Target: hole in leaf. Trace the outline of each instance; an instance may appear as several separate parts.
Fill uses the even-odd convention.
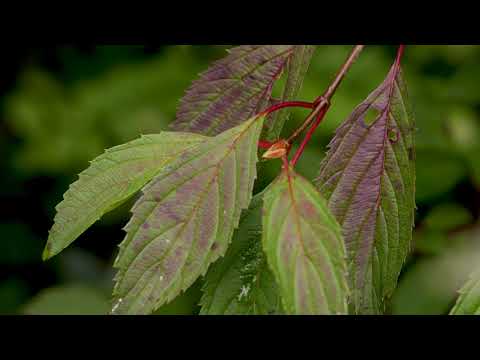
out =
[[[397,129],[396,129],[392,128],[394,129],[389,129],[387,133],[388,138],[391,142],[396,143],[398,140],[398,133]]]
[[[380,112],[376,109],[373,107],[369,107],[369,108],[364,115],[363,121],[366,126],[369,127],[378,119]]]

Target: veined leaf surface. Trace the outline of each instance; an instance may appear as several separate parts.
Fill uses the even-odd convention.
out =
[[[469,280],[460,291],[460,295],[455,305],[451,310],[450,315],[480,315],[480,271],[476,271],[476,272],[472,274]]]
[[[279,77],[284,66],[294,47],[293,45],[243,45],[231,49],[229,55],[213,64],[208,70],[200,75],[200,79],[194,81],[182,99],[177,112],[177,117],[171,126],[174,130],[192,132],[212,136],[238,125],[249,119],[261,110],[269,101],[274,81]]]
[[[281,101],[290,101],[296,99],[302,87],[304,78],[307,72],[313,55],[317,46],[315,45],[296,45],[288,62],[286,83],[284,88]],[[271,118],[266,120],[266,130],[268,134],[267,139],[272,140],[276,140],[280,138],[280,135],[285,123],[289,118],[292,109],[284,109],[272,114]]]
[[[415,173],[414,120],[408,105],[405,86],[398,67],[394,65],[383,83],[363,102],[355,109],[351,115],[338,129],[335,136],[329,145],[329,150],[322,164],[316,184],[321,193],[328,199],[329,207],[341,225],[347,248],[349,263],[350,285],[352,292],[351,303],[356,313],[382,313],[384,309],[384,299],[390,296],[395,288],[398,277],[411,245],[415,203]]]
[[[106,150],[106,152],[92,161],[90,167],[81,173],[78,180],[72,184],[64,195],[64,199],[56,207],[57,213],[54,220],[43,256],[45,260],[54,256],[70,244],[89,227],[106,213],[114,209],[143,187],[161,168],[185,150],[202,142],[206,137],[195,134],[180,134],[169,132],[165,132],[155,135],[145,135],[138,139]]]
[[[284,170],[267,191],[264,196],[263,243],[268,262],[275,275],[281,294],[285,311],[289,314],[347,314],[347,290],[345,248],[338,223],[328,209],[326,202],[311,183],[289,168]]]
[[[233,233],[239,222],[241,211],[249,205],[256,175],[257,145],[264,118],[263,116],[254,118],[215,137],[209,139],[181,155],[178,160],[161,170],[156,177],[143,191],[143,195],[134,206],[132,218],[126,227],[127,236],[120,246],[120,252],[114,265],[118,270],[114,292],[116,302],[111,312],[121,314],[147,314],[170,301],[189,286],[201,275],[205,274],[209,265],[225,253]]]
[[[266,262],[261,240],[263,193],[259,193],[253,198],[249,208],[242,215],[239,226],[235,232],[225,257],[217,261],[207,272],[203,289],[204,294],[201,301],[201,314],[210,315],[224,314],[247,315],[262,315],[282,313],[281,300],[275,279]]]

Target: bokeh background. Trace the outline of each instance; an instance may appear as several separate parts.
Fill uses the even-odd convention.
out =
[[[136,138],[141,134],[158,132],[165,129],[174,118],[178,101],[192,80],[214,60],[225,55],[226,46],[98,46],[12,49],[8,56],[9,67],[4,66],[0,92],[0,314],[106,314],[109,310],[113,274],[112,265],[133,200],[105,216],[62,253],[46,263],[42,263],[41,254],[54,218],[55,207],[70,184],[92,159],[108,148]],[[407,46],[403,68],[417,122],[417,209],[413,251],[406,264],[388,311],[393,314],[446,314],[456,299],[457,291],[480,261],[480,47],[463,45],[419,46]],[[314,178],[329,141],[338,125],[384,78],[394,58],[395,46],[368,46],[336,94],[330,111],[298,165],[299,172],[310,178]],[[351,46],[322,46],[316,52],[299,98],[310,101],[321,94],[348,53]],[[157,314],[197,314],[201,283],[200,279],[193,287],[176,300],[160,309]],[[262,168],[261,180],[256,185],[257,191],[267,184],[279,170],[280,163],[272,162]],[[285,129],[286,135],[307,115],[304,110],[297,110]],[[273,92],[279,93],[281,80]]]

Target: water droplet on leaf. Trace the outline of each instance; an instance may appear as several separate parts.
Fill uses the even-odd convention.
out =
[[[123,300],[124,299],[120,298],[113,307],[111,311],[112,315],[115,312],[123,301]]]

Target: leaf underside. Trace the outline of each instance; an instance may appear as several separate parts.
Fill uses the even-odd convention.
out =
[[[274,81],[279,77],[294,47],[293,45],[243,45],[231,49],[229,55],[213,64],[207,71],[201,74],[199,79],[193,82],[180,102],[176,119],[172,124],[172,128],[177,131],[187,131],[212,136],[238,125],[251,118],[265,107],[270,99]]]
[[[304,78],[308,70],[311,60],[316,48],[316,45],[296,45],[288,62],[287,71],[287,77],[285,86],[283,90],[281,101],[290,101],[296,99],[302,87]],[[284,109],[272,114],[271,118],[266,120],[265,126],[267,135],[264,137],[271,141],[279,139],[285,123],[288,120],[291,113],[291,109]]]
[[[64,195],[64,199],[56,207],[57,213],[54,220],[43,256],[46,259],[54,256],[70,244],[89,227],[106,213],[114,209],[133,195],[155,176],[159,169],[187,149],[203,141],[206,137],[195,134],[180,134],[169,132],[164,132],[156,135],[145,135],[138,139],[106,150],[105,153],[93,160],[88,168],[79,175],[79,179],[71,185]]]
[[[350,286],[352,293],[350,303],[355,313],[384,313],[385,299],[390,296],[395,288],[402,266],[410,249],[415,205],[415,175],[414,120],[408,105],[406,91],[399,69],[394,66],[385,80],[368,98],[357,107],[346,121],[338,128],[335,136],[329,145],[329,150],[321,165],[320,173],[315,182],[318,188],[328,201],[329,207],[341,225],[347,248]]]
[[[289,314],[347,314],[347,288],[345,250],[340,227],[328,209],[326,202],[313,185],[290,169],[286,169],[265,193],[264,200],[263,231],[263,244],[267,259],[279,286],[285,311]]]
[[[182,154],[177,160],[161,170],[152,182],[143,189],[143,194],[132,209],[133,215],[126,227],[127,236],[120,246],[120,251],[114,265],[119,270],[115,279],[116,283],[114,291],[115,304],[111,312],[121,314],[148,314],[170,301],[187,288],[200,276],[204,274],[210,264],[225,254],[234,230],[238,224],[242,209],[248,208],[256,175],[257,145],[264,118],[256,117],[215,137],[209,139]]]
[[[239,226],[235,232],[225,257],[217,261],[206,274],[201,303],[202,308],[200,314],[207,315],[227,315],[231,314],[238,315],[257,315],[282,314],[280,295],[273,275],[268,266],[262,247],[261,239],[263,192],[253,198],[249,208],[242,215]]]
[[[450,315],[480,315],[480,271],[477,271],[471,275],[469,280],[460,291],[460,295],[450,313]]]

